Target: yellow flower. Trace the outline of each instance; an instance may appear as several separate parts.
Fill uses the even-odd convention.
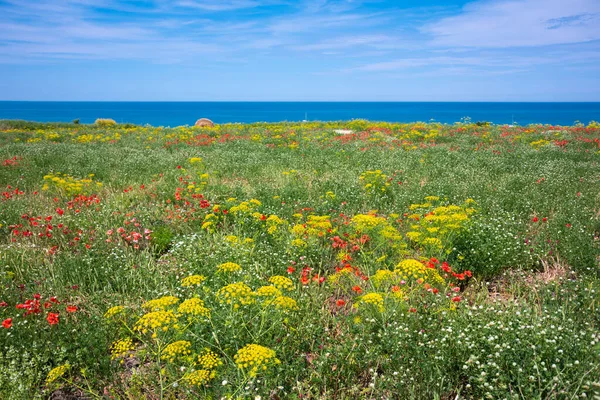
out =
[[[384,284],[393,284],[397,277],[395,273],[393,271],[385,269],[386,270],[377,270],[375,274],[371,277],[372,283],[373,281],[374,286],[378,288]]]
[[[56,367],[49,372],[46,379],[46,384],[49,384],[54,382],[59,378],[63,376],[70,368],[70,366],[68,363],[63,365]]]
[[[171,343],[164,348],[160,358],[169,362],[174,362],[176,358],[183,357],[187,356],[191,354],[191,343],[187,341],[182,340]]]
[[[198,298],[190,298],[181,303],[178,308],[178,313],[186,315],[198,315],[203,316],[210,319],[210,309],[207,308],[202,300]]]
[[[164,331],[168,330],[169,327],[177,322],[177,319],[173,311],[164,311],[160,311],[150,312],[144,315],[138,320],[134,326],[134,330],[139,331],[145,334],[150,330],[156,330],[160,328]]]
[[[359,307],[371,305],[376,307],[380,313],[384,311],[384,301],[382,295],[378,293],[372,292],[374,293],[369,293],[362,296],[358,299],[357,306]]]
[[[307,243],[304,240],[300,239],[293,239],[291,243],[292,246],[301,248],[303,247],[307,247]]]
[[[207,383],[216,376],[216,372],[203,369],[199,370],[187,373],[181,378],[184,382],[191,386],[201,386]]]
[[[204,349],[204,354],[198,356],[198,363],[205,369],[211,370],[223,364],[218,355],[207,348]]]
[[[142,306],[143,308],[148,309],[152,311],[156,311],[163,310],[177,303],[180,300],[176,297],[172,296],[165,296],[160,298],[147,301]]]
[[[238,350],[234,357],[235,362],[239,369],[247,370],[250,376],[254,377],[260,372],[268,370],[269,366],[270,367],[281,363],[276,357],[275,351],[266,347],[255,344],[249,344]]]
[[[111,360],[115,360],[115,359],[123,357],[132,350],[135,349],[131,338],[126,338],[124,339],[120,339],[112,343],[111,348]]]
[[[107,310],[104,315],[105,318],[109,319],[123,312],[124,311],[124,307],[122,306],[114,306]]]
[[[241,270],[242,269],[240,265],[232,262],[227,262],[217,266],[217,270],[220,272],[236,272]]]
[[[269,286],[263,286],[259,288],[256,290],[256,294],[261,297],[276,297],[281,295],[281,291],[276,287],[272,285],[267,285]]]
[[[206,280],[206,277],[202,275],[192,275],[182,279],[181,286],[184,287],[196,286],[199,285]]]
[[[286,296],[278,296],[268,302],[268,304],[272,304],[273,305],[277,308],[283,310],[294,310],[298,308],[297,303],[294,299],[291,298]]]
[[[241,305],[247,305],[255,303],[254,294],[249,286],[242,282],[236,282],[223,287],[216,292],[216,297],[221,304],[226,304],[233,305],[234,308],[237,308]]]
[[[269,282],[279,289],[286,290],[290,291],[294,289],[293,281],[289,278],[284,276],[271,276],[273,277],[269,278]]]
[[[437,284],[444,284],[444,279],[439,274],[436,269],[426,267],[424,264],[414,259],[405,259],[396,266],[395,271],[401,279],[408,281],[419,281],[424,283]]]

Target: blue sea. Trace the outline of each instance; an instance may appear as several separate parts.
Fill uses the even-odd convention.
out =
[[[47,122],[70,122],[78,118],[81,123],[92,123],[98,118],[111,118],[120,123],[146,124],[161,126],[193,125],[197,119],[204,117],[219,123],[242,122],[318,121],[362,119],[393,122],[435,121],[445,123],[453,123],[469,118],[472,122],[487,121],[497,124],[515,124],[524,125],[535,123],[558,125],[571,125],[578,121],[586,124],[593,120],[600,121],[600,103],[569,103],[547,102],[540,103],[494,102],[26,102],[0,101],[0,119],[16,119]]]

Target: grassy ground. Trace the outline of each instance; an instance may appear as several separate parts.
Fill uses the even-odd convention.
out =
[[[599,279],[600,185],[600,125],[557,127],[369,123],[365,121],[333,123],[223,125],[212,128],[164,128],[111,125],[40,124],[0,121],[0,327],[0,398],[138,398],[407,399],[569,399],[600,396],[600,283]],[[354,134],[336,134],[334,129],[352,129]]]

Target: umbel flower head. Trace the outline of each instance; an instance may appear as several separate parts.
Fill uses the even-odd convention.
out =
[[[237,282],[225,286],[218,290],[216,295],[218,300],[221,304],[226,304],[233,305],[234,308],[239,308],[240,305],[246,305],[253,304],[255,300],[254,297],[254,293],[249,286],[242,282]]]
[[[141,332],[144,334],[148,332],[149,330],[154,331],[161,329],[166,332],[169,328],[169,327],[177,322],[177,319],[173,311],[154,311],[156,312],[151,312],[144,315],[138,320],[134,326],[134,330]]]
[[[275,365],[280,364],[280,360],[276,358],[276,354],[274,350],[268,348],[257,344],[249,344],[238,350],[234,358],[236,365],[241,369],[247,371],[250,376],[254,377],[260,372],[266,371],[271,367]]]
[[[206,307],[204,301],[198,298],[194,297],[186,300],[179,305],[178,309],[178,313],[189,316],[202,316],[210,319],[210,309]]]
[[[237,272],[241,270],[241,266],[238,264],[231,262],[227,262],[217,266],[217,270],[224,273],[231,272]]]
[[[202,275],[192,275],[182,279],[181,286],[184,287],[198,286],[199,285],[206,280],[206,277]]]

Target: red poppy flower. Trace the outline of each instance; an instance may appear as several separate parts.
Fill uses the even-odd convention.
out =
[[[59,314],[57,313],[48,313],[47,320],[50,325],[55,325],[59,323]]]
[[[290,274],[294,273],[296,269],[294,267],[290,266],[287,269],[288,274]]]
[[[461,297],[460,296],[456,296],[452,298],[452,300],[451,298],[452,302],[456,302],[457,303],[461,301]]]
[[[360,286],[356,285],[358,286],[354,286],[353,285],[352,290],[358,294],[360,294],[362,292],[362,288],[361,290]]]
[[[12,318],[6,318],[2,323],[2,327],[6,329],[8,329],[12,327]]]
[[[77,311],[78,309],[78,307],[73,305],[69,305],[68,307],[67,305],[66,311],[70,313],[73,313]]]
[[[344,300],[340,299],[339,298],[336,302],[336,305],[339,307],[341,307],[345,305],[347,303]]]
[[[539,221],[538,217],[534,217],[532,220],[532,222],[533,222],[535,223]]]
[[[62,208],[57,208],[56,211],[59,216],[62,216],[64,214],[64,210],[60,209]]]
[[[4,301],[0,302],[0,307],[6,307],[9,305],[5,302]]]

